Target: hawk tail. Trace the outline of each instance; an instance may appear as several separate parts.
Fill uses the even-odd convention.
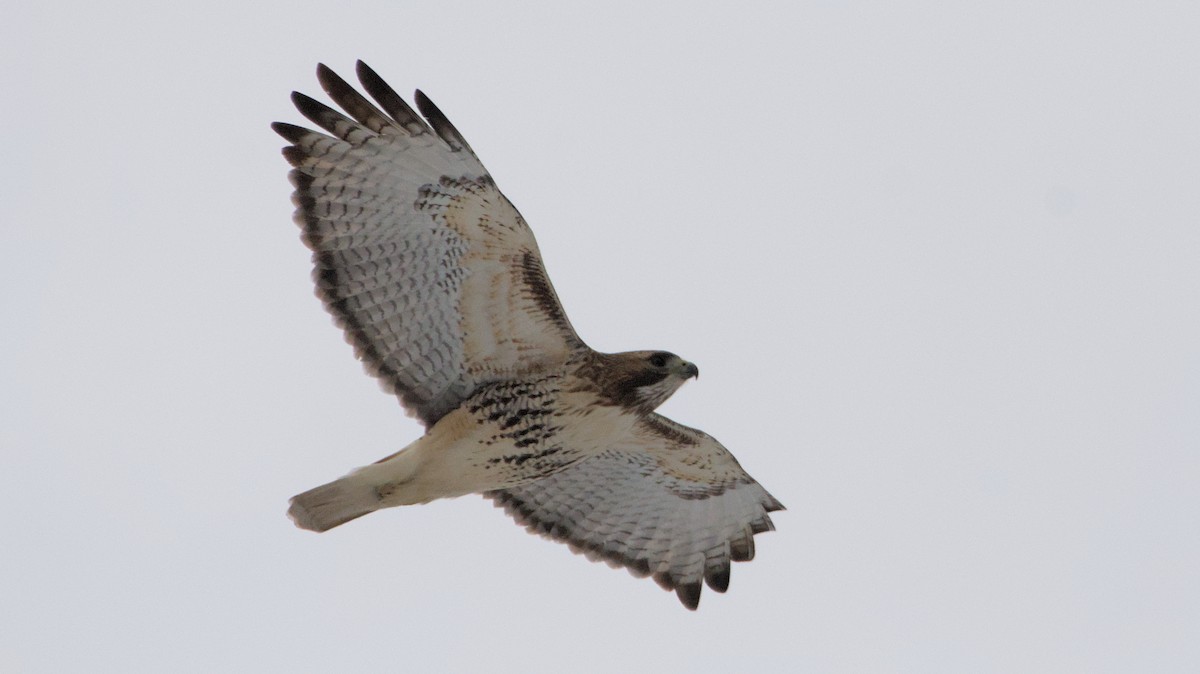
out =
[[[424,457],[431,443],[430,436],[425,436],[404,449],[373,464],[361,467],[338,479],[294,496],[291,500],[288,515],[298,527],[318,532],[325,531],[383,508],[427,502],[444,496],[457,495],[438,491],[438,484],[430,484],[428,480],[416,479],[425,462]],[[435,454],[437,450],[437,442],[432,442]]]
[[[370,513],[384,506],[375,485],[358,474],[353,473],[335,481],[314,488],[293,497],[290,501],[288,515],[298,527],[317,532],[323,532]]]

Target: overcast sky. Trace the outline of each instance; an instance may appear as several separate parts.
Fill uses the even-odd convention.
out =
[[[1196,672],[1200,666],[1200,6],[1193,2],[808,2],[715,10],[697,4],[392,3],[22,3],[7,9],[0,36],[4,75],[0,305],[0,502],[6,515],[0,554],[0,670],[18,672],[412,671]],[[300,122],[287,97],[294,88],[319,96],[318,60],[349,77],[361,57],[403,93],[422,87],[457,125],[536,232],[550,275],[578,332],[598,350],[665,348],[699,364],[705,376],[681,389],[662,411],[719,439],[786,506],[751,563],[735,565],[728,595],[706,592],[697,614],[660,589],[526,533],[478,496],[381,512],[320,536],[294,528],[284,515],[288,497],[400,449],[422,431],[363,371],[312,293],[273,120]]]

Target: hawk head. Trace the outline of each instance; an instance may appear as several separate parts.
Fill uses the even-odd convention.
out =
[[[609,398],[619,405],[647,414],[655,409],[689,379],[698,377],[697,365],[686,361],[674,354],[663,351],[634,351],[614,354],[605,354],[601,366],[604,371],[598,379],[605,382],[604,389]]]

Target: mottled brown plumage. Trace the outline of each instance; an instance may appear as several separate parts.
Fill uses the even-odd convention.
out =
[[[729,562],[749,560],[754,554],[753,534],[773,528],[767,513],[782,508],[712,437],[657,415],[653,411],[699,369],[665,350],[607,354],[593,351],[576,335],[554,291],[529,226],[501,192],[460,133],[426,96],[417,91],[416,103],[425,120],[361,61],[357,75],[374,103],[323,65],[317,68],[322,87],[349,117],[299,93],[292,94],[298,111],[330,135],[279,122],[272,127],[292,144],[285,148],[303,240],[313,251],[315,290],[370,373],[427,427],[426,434],[392,456],[293,498],[289,514],[298,526],[322,532],[378,509],[482,492],[532,530],[563,542],[585,555],[652,577],[692,609],[699,603],[701,582],[722,593],[729,584]]]

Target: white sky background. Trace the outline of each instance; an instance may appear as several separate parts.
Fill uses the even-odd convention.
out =
[[[25,3],[8,8],[0,35],[4,71],[0,351],[0,501],[6,514],[0,563],[0,670],[18,672],[528,671],[1099,672],[1197,672],[1200,658],[1200,4],[1177,2],[805,2],[789,10],[626,5],[616,9],[416,3]],[[284,516],[288,497],[399,449],[421,431],[365,374],[313,295],[272,120],[300,122],[287,97],[294,88],[319,96],[318,60],[349,76],[360,56],[403,93],[423,87],[463,132],[536,232],[552,278],[576,328],[597,349],[667,348],[697,362],[704,373],[663,407],[668,416],[716,435],[789,510],[774,517],[779,531],[758,537],[758,559],[735,567],[728,595],[706,592],[694,615],[657,587],[527,534],[479,497],[381,512],[321,536],[295,529]]]

